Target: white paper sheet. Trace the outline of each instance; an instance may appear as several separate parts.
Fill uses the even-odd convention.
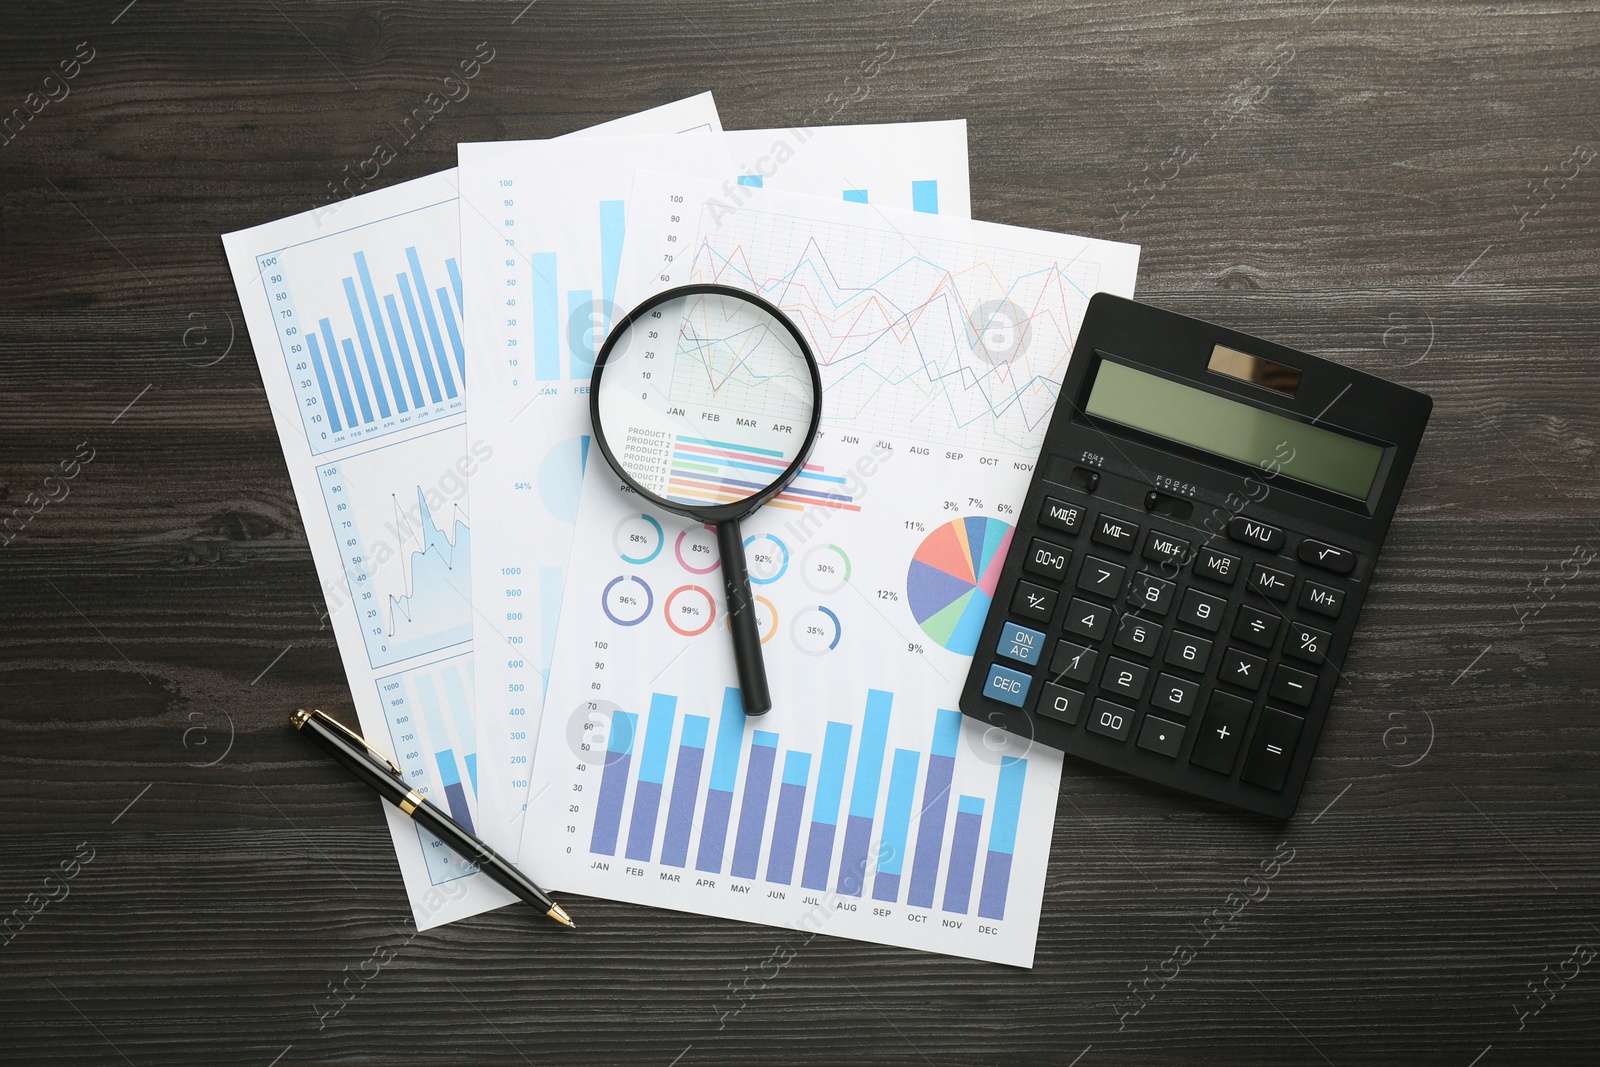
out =
[[[493,455],[475,468],[472,484],[479,521],[472,570],[480,604],[474,631],[480,649],[476,702],[485,754],[481,785],[484,837],[509,855],[517,852],[545,681],[554,643],[588,440],[587,393],[592,360],[612,319],[632,305],[617,307],[616,286],[624,267],[625,204],[637,169],[656,169],[724,180],[731,196],[755,188],[782,189],[866,202],[870,217],[885,207],[967,217],[970,213],[965,122],[950,121],[808,129],[737,131],[687,144],[658,139],[611,139],[586,143],[518,142],[461,145],[463,265],[467,283],[467,364],[475,389],[469,432],[493,447]],[[668,251],[652,251],[653,264],[626,263],[627,268],[667,265]]]
[[[747,719],[740,703],[712,532],[643,503],[597,458],[586,475],[542,728],[520,865],[538,879],[581,893],[1024,966],[1033,958],[1061,767],[1060,755],[959,716],[956,704],[1042,438],[1089,295],[1100,290],[1132,296],[1139,250],[1135,246],[754,190],[735,200],[718,186],[675,176],[640,174],[631,202],[628,262],[653,263],[662,248],[680,250],[667,272],[673,284],[717,280],[758,291],[794,316],[818,353],[824,379],[823,435],[798,481],[743,525],[775,708]],[[744,454],[711,431],[675,438],[674,469],[707,452]],[[622,286],[631,298],[664,282],[655,274]],[[719,418],[750,416],[730,400]],[[684,399],[709,411],[725,401]]]
[[[348,680],[362,734],[397,760],[412,787],[474,829],[478,817],[470,572],[472,515],[466,479],[494,448],[467,436],[456,171],[449,170],[223,237]],[[514,899],[388,805],[384,805],[417,926],[424,929],[509,903]],[[584,133],[647,132],[721,128],[710,93],[596,127]]]

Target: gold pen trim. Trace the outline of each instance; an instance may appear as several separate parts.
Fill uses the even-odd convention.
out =
[[[416,809],[424,803],[424,798],[414,791],[408,790],[405,796],[398,802],[398,806],[402,812],[409,816],[413,814]]]
[[[575,927],[575,924],[570,917],[559,904],[552,904],[551,908],[547,912],[547,917],[552,919],[569,927]]]
[[[291,716],[291,723],[299,730],[313,717],[342,733],[353,742],[386,765],[396,777],[403,777],[403,772],[394,762],[381,752],[375,749],[363,738],[337,720],[318,709],[309,710],[299,709]]]

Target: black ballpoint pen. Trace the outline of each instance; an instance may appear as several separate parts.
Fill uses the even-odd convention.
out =
[[[298,709],[291,717],[291,723],[410,818],[440,838],[454,852],[521,899],[544,910],[548,917],[571,928],[576,926],[568,914],[547,893],[496,852],[406,785],[397,766],[369,746],[365,740],[322,711]]]

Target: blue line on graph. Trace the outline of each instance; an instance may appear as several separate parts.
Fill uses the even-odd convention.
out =
[[[326,412],[333,432],[341,432],[342,426],[333,398],[319,343],[316,334],[309,332],[305,334],[321,396],[321,408]]]
[[[391,413],[386,394],[381,379],[364,315],[361,310],[353,279],[345,276],[342,282],[361,348],[371,386],[371,390],[381,417],[388,418]]]
[[[561,380],[557,257],[555,253],[542,252],[531,255],[533,339],[535,358],[535,378],[542,381]]]
[[[419,385],[415,363],[403,329],[395,299],[392,294],[386,294],[383,299],[394,332],[394,336],[414,401],[414,406],[420,407],[424,404]],[[434,402],[438,402],[440,398],[436,380],[428,373],[429,387]],[[424,366],[425,371],[430,369]]]
[[[442,378],[446,394],[452,400],[458,395],[442,353],[435,358],[430,352],[408,276],[403,273],[395,275],[417,345],[420,360],[436,401],[438,397],[435,369],[437,365],[443,372]]]
[[[396,407],[400,413],[405,413],[408,409],[390,342],[364,252],[355,252],[358,275],[372,322],[372,329],[377,339],[391,385]],[[412,384],[415,389],[414,376]],[[422,403],[418,397],[417,404]]]

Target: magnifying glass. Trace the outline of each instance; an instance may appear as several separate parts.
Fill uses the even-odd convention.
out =
[[[696,284],[665,290],[633,309],[610,331],[595,361],[590,398],[594,438],[605,458],[628,486],[658,507],[715,526],[743,705],[747,715],[761,714],[772,708],[739,522],[778,494],[798,475],[815,441],[820,420],[821,378],[816,358],[798,328],[780,309],[758,296],[721,284]]]

